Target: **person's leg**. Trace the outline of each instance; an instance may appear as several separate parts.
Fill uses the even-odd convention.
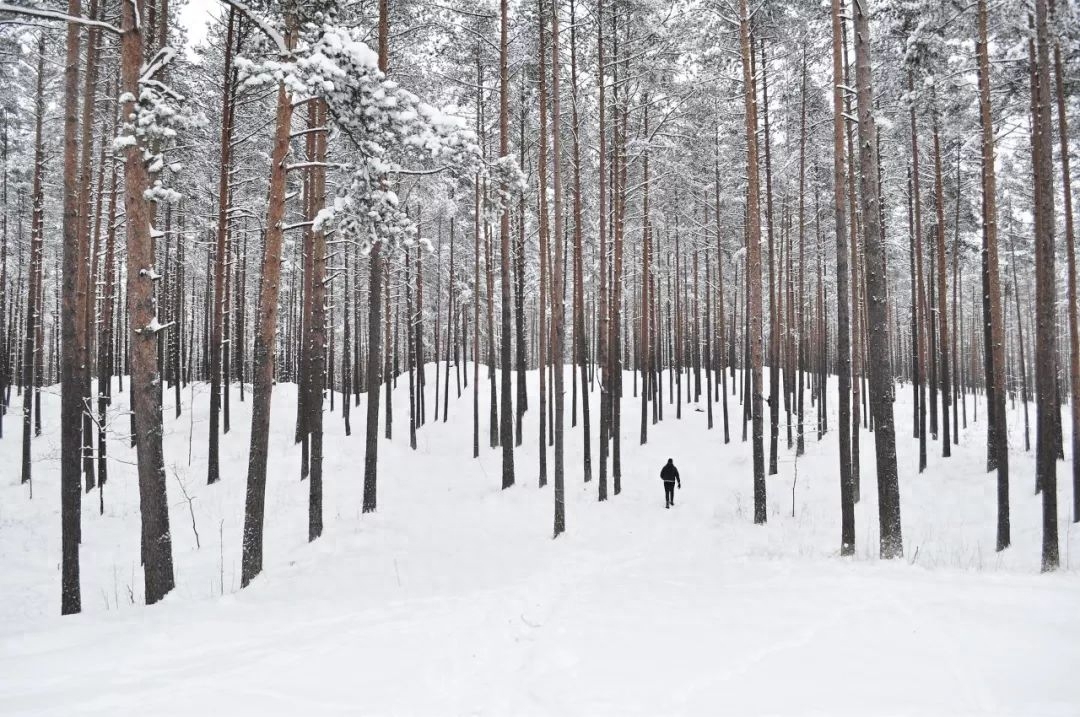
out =
[[[674,484],[670,482],[664,481],[665,499],[665,507],[670,507],[673,503],[673,492]]]
[[[675,487],[675,482],[668,482],[667,486],[670,498],[670,503],[673,507],[674,503]]]

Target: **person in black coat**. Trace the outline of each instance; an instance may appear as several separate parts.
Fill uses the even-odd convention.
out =
[[[673,464],[673,460],[670,457],[667,462],[661,470],[660,475],[664,485],[665,495],[665,508],[670,508],[674,503],[674,490],[677,485],[681,490],[681,482],[678,470]]]

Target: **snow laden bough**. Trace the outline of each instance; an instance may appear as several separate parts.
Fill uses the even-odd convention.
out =
[[[393,188],[395,180],[401,176],[442,174],[456,181],[471,181],[477,175],[487,179],[496,190],[485,203],[484,216],[490,220],[500,214],[526,185],[521,168],[509,155],[489,164],[484,161],[474,132],[451,110],[437,109],[391,80],[379,70],[377,54],[360,39],[360,30],[328,24],[307,23],[299,29],[296,49],[272,59],[237,58],[236,64],[246,85],[263,86],[279,82],[298,97],[324,100],[334,130],[348,139],[347,161],[333,166],[348,175],[332,203],[320,211],[314,221],[314,230],[327,232],[334,228],[350,239],[360,242],[367,253],[376,242],[387,242],[393,247],[408,244],[416,229]],[[256,22],[271,41],[276,36],[265,19]],[[412,168],[407,162],[422,162],[423,169]]]

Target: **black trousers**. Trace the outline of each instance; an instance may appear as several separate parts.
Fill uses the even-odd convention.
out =
[[[674,504],[674,499],[675,481],[664,481],[665,499],[665,505],[669,506]]]

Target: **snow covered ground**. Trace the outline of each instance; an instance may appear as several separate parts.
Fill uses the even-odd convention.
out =
[[[82,616],[59,618],[58,395],[44,395],[45,434],[35,441],[34,498],[18,480],[18,416],[9,415],[0,453],[0,715],[302,715],[325,714],[404,715],[1079,715],[1080,711],[1080,528],[1070,522],[1071,488],[1059,463],[1062,571],[1040,576],[1041,503],[1033,494],[1034,456],[1023,452],[1022,414],[1011,413],[1013,547],[995,554],[995,478],[983,471],[985,424],[970,422],[950,460],[931,442],[929,471],[919,476],[910,431],[910,389],[900,390],[897,406],[905,560],[878,561],[872,434],[862,432],[862,501],[857,507],[857,557],[839,559],[839,503],[835,433],[807,439],[807,455],[795,462],[781,427],[780,475],[770,477],[768,525],[753,526],[749,445],[741,443],[741,409],[732,401],[732,444],[722,444],[722,423],[708,433],[703,412],[664,406],[666,421],[651,427],[647,446],[637,445],[639,402],[628,394],[624,404],[623,493],[599,505],[595,484],[580,480],[581,431],[568,429],[567,534],[552,541],[552,489],[537,487],[535,384],[513,489],[500,491],[500,454],[487,447],[487,382],[481,369],[481,460],[471,459],[471,389],[450,404],[450,420],[421,427],[415,453],[408,448],[407,379],[395,391],[395,439],[380,445],[379,511],[362,517],[363,405],[353,413],[353,436],[345,438],[339,412],[326,418],[325,537],[307,544],[307,484],[299,481],[299,448],[292,443],[296,387],[281,384],[274,395],[264,572],[248,590],[237,590],[250,409],[232,389],[232,430],[222,442],[222,483],[204,485],[208,394],[201,384],[183,392],[184,414],[174,421],[171,391],[166,394],[166,451],[177,588],[161,605],[143,608],[134,454],[119,433],[110,445],[111,473],[100,516],[97,493],[83,498]],[[658,468],[672,456],[684,477],[674,510],[664,511]],[[429,365],[428,414],[434,408],[434,369]]]

